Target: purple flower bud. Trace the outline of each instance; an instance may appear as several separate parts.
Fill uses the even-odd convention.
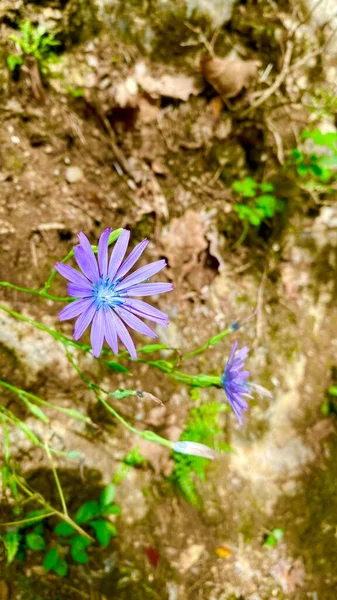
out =
[[[193,455],[198,456],[212,460],[214,460],[217,456],[217,452],[206,445],[195,442],[183,441],[178,441],[173,444],[173,450],[176,452],[189,455]]]

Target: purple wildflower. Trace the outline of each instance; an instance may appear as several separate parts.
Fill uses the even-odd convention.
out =
[[[244,362],[247,358],[249,350],[248,346],[245,346],[237,352],[238,343],[236,340],[232,347],[229,358],[225,367],[224,373],[222,377],[222,385],[231,406],[236,415],[241,426],[243,421],[242,416],[244,411],[248,409],[248,405],[244,397],[245,396],[250,398],[249,390],[249,386],[247,379],[250,375],[249,371],[244,370]]]
[[[136,245],[136,246],[124,260],[130,236],[129,230],[123,230],[114,247],[108,261],[108,242],[112,229],[108,228],[101,234],[98,245],[98,261],[87,238],[83,233],[78,233],[79,245],[74,248],[75,258],[82,273],[68,265],[58,262],[54,267],[62,276],[69,280],[68,293],[77,299],[62,310],[58,317],[62,321],[77,317],[73,337],[78,340],[91,323],[91,343],[93,355],[99,357],[105,339],[115,354],[118,353],[118,338],[120,339],[133,359],[138,358],[132,338],[125,325],[138,332],[153,338],[157,338],[157,334],[138,317],[146,319],[165,327],[169,326],[167,315],[149,304],[134,297],[158,294],[170,291],[174,288],[171,283],[147,283],[148,279],[166,267],[166,260],[159,260],[139,268],[131,274],[127,275],[144,251],[148,243],[146,239]]]

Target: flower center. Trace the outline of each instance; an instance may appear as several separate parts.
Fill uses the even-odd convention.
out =
[[[97,309],[99,309],[107,306],[112,307],[122,303],[120,297],[122,296],[117,292],[115,292],[115,288],[118,282],[113,282],[107,277],[101,277],[99,281],[95,285],[93,289],[93,294]]]

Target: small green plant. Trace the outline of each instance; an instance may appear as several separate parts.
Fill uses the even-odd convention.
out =
[[[206,444],[211,447],[228,452],[232,451],[230,446],[221,441],[222,430],[219,423],[219,418],[221,413],[227,411],[227,405],[221,404],[217,402],[202,403],[199,407],[193,407],[190,411],[185,430],[180,437],[180,441],[191,441]],[[186,455],[174,452],[173,456],[175,463],[174,469],[170,478],[186,501],[200,509],[200,498],[197,490],[196,483],[198,479],[204,482],[206,474],[206,468],[209,463],[205,458],[190,455]]]
[[[284,530],[280,528],[274,528],[266,537],[264,543],[265,546],[272,547],[276,546],[276,545],[284,536]]]
[[[58,56],[53,52],[53,48],[60,44],[51,33],[49,35],[47,28],[43,26],[34,27],[31,21],[26,20],[19,28],[21,34],[20,36],[13,34],[8,37],[15,43],[20,51],[20,54],[10,54],[7,58],[7,65],[11,71],[21,67],[24,63],[25,56],[33,56],[36,60],[41,74],[48,75],[49,71],[48,65],[59,60]]]
[[[78,508],[73,521],[86,535],[81,534],[67,521],[60,522],[53,528],[53,532],[50,536],[50,528],[45,526],[50,523],[44,508],[27,514],[23,524],[19,527],[6,532],[1,536],[6,552],[7,562],[11,563],[14,559],[24,560],[27,550],[40,551],[45,552],[43,563],[44,569],[53,571],[60,576],[67,576],[68,568],[67,558],[69,554],[74,561],[81,564],[87,564],[89,557],[86,549],[96,540],[100,546],[107,547],[112,537],[116,537],[117,531],[115,526],[109,519],[110,515],[118,515],[121,511],[120,507],[114,503],[115,491],[115,484],[110,484],[104,488],[98,501],[94,500],[87,501]]]
[[[242,180],[235,180],[232,185],[234,191],[241,196],[241,202],[235,204],[235,208],[241,220],[255,227],[259,227],[264,220],[274,217],[275,214],[283,211],[285,207],[284,201],[276,197],[274,193],[274,188],[273,184],[267,182],[258,184],[252,177],[248,177]]]
[[[296,167],[297,174],[304,179],[308,187],[312,187],[312,183],[318,182],[326,184],[332,180],[333,172],[337,167],[337,133],[331,132],[327,133],[323,133],[318,129],[311,131],[304,130],[301,136],[303,140],[311,140],[317,146],[321,146],[326,148],[326,153],[316,153],[318,152],[307,153],[304,149],[294,148],[291,153],[291,158]]]

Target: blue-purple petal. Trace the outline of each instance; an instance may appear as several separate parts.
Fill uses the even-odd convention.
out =
[[[148,240],[144,239],[142,242],[138,243],[128,256],[123,262],[115,275],[115,279],[117,280],[121,278],[128,273],[128,272],[134,265],[139,259],[148,244]]]
[[[81,337],[87,328],[90,324],[96,312],[96,308],[95,304],[92,300],[88,300],[90,303],[86,310],[80,315],[75,324],[73,337],[76,341]]]
[[[168,292],[173,290],[173,285],[170,283],[147,283],[135,285],[127,289],[128,296],[144,296],[155,295]]]
[[[108,344],[115,354],[119,353],[118,352],[118,343],[117,332],[112,309],[108,307],[104,310],[105,330],[105,338]]]
[[[98,247],[98,256],[99,274],[106,277],[108,268],[108,244],[110,235],[112,231],[112,228],[107,228],[101,235],[99,240]]]
[[[68,293],[71,296],[81,298],[89,297],[92,295],[93,291],[92,286],[90,286],[90,282],[88,282],[87,286],[70,283],[67,285]]]
[[[153,330],[137,317],[127,310],[122,307],[115,307],[115,311],[127,325],[139,333],[146,335],[154,339],[158,337],[156,333],[152,331]]]
[[[122,342],[128,351],[132,359],[137,359],[137,355],[134,343],[128,331],[123,323],[119,317],[112,311],[114,323],[119,338]]]
[[[116,273],[118,270],[124,258],[127,248],[130,236],[130,230],[123,230],[123,231],[117,240],[114,247],[110,258],[108,270],[108,275],[111,280],[115,278]]]
[[[95,275],[94,274],[95,279],[92,280],[94,281],[99,275],[99,274],[97,262],[95,255],[88,239],[85,235],[84,233],[80,232],[78,235],[79,243],[80,241],[80,246],[84,251],[86,255],[88,264],[90,264],[90,269]]]
[[[90,282],[95,283],[98,279],[99,275],[98,274],[98,268],[96,262],[96,269],[94,266],[91,259],[89,258],[87,253],[82,246],[76,246],[74,249],[74,253],[76,261],[79,267],[85,275],[90,281]]]
[[[60,262],[57,262],[54,268],[64,277],[73,283],[80,285],[86,285],[89,283],[87,278],[82,274],[72,267],[68,265],[64,264]]]
[[[126,298],[123,304],[123,307],[139,317],[147,319],[159,324],[160,325],[165,327],[168,326],[168,318],[166,314],[147,303],[140,300],[136,300],[131,298]]]
[[[126,289],[133,285],[144,282],[152,276],[156,274],[166,266],[166,259],[161,259],[140,268],[130,275],[126,277],[123,281],[116,286],[116,291],[118,291]]]
[[[85,311],[91,303],[91,301],[85,300],[80,299],[70,303],[61,310],[58,316],[60,321],[63,321],[77,317]]]
[[[104,310],[102,309],[96,312],[93,318],[91,329],[90,342],[91,340],[92,352],[94,357],[99,357],[101,353],[104,340],[105,321],[104,318]]]

